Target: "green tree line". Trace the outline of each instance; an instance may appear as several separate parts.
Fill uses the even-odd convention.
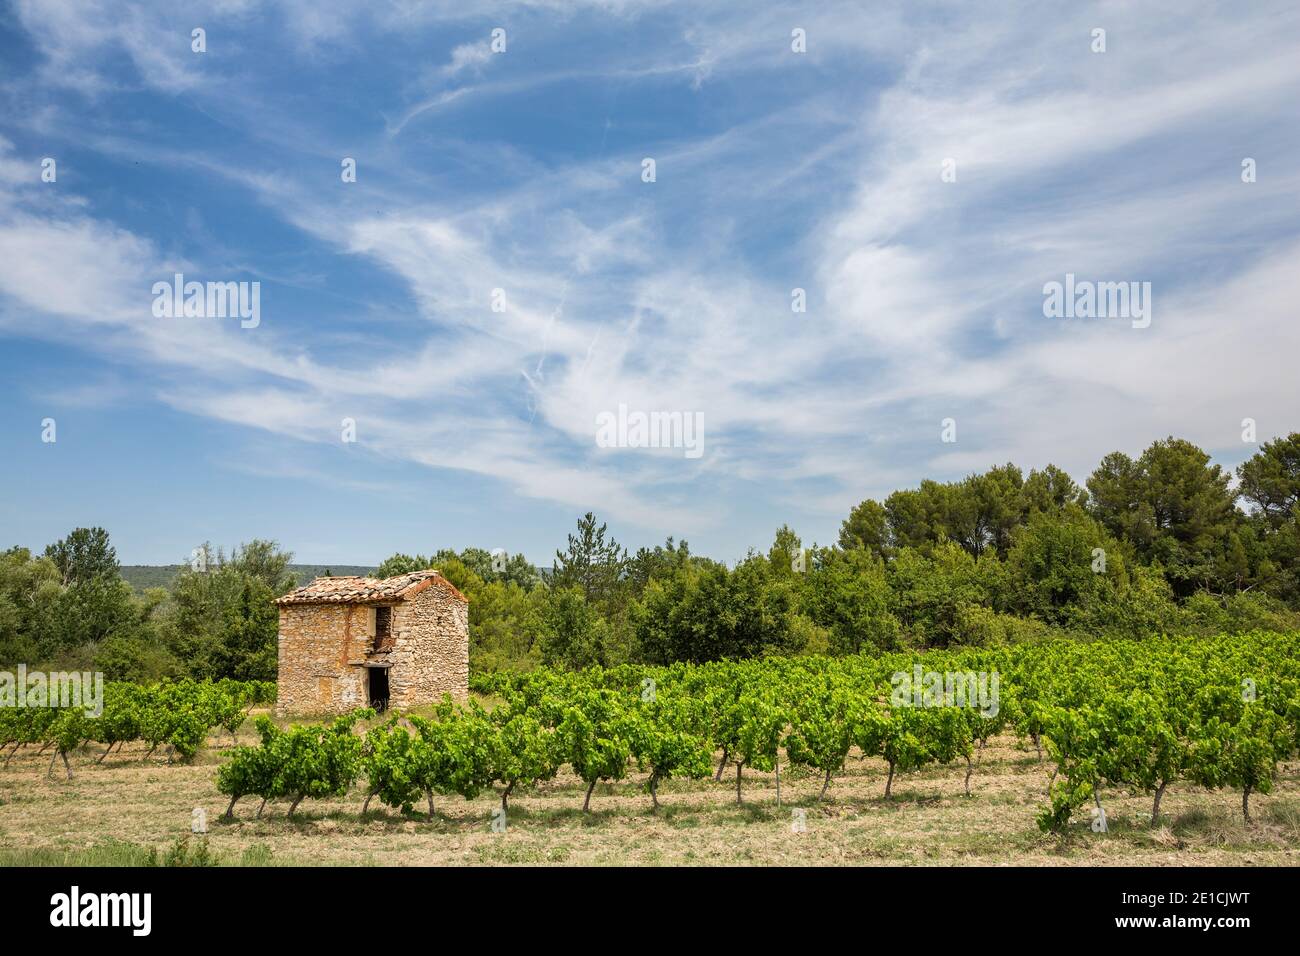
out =
[[[474,548],[389,557],[377,571],[379,577],[435,566],[470,598],[471,664],[478,671],[694,662],[778,655],[876,653],[918,647],[993,646],[1067,635],[1137,638],[1156,633],[1211,634],[1300,626],[1300,432],[1265,444],[1232,475],[1188,440],[1158,440],[1136,458],[1117,452],[1106,455],[1081,486],[1054,465],[1027,473],[1010,463],[953,482],[928,481],[852,507],[834,544],[806,544],[789,526],[778,529],[767,552],[754,550],[732,565],[694,554],[685,540],[629,552],[591,512],[584,516],[543,575],[524,557]],[[294,586],[291,557],[271,541],[255,540],[224,554],[205,547],[200,569],[186,565],[167,589],[150,589],[137,598],[123,581],[106,531],[79,528],[38,556],[21,547],[0,553],[0,665],[22,662],[104,670],[110,679],[196,678],[262,680],[275,677],[276,598]]]
[[[1106,456],[1082,486],[1055,465],[1025,473],[1012,463],[953,482],[932,481],[854,506],[831,546],[806,545],[789,526],[778,529],[767,552],[753,551],[733,566],[692,554],[685,540],[629,554],[589,512],[559,552],[543,588],[450,564],[448,573],[471,598],[472,660],[478,670],[526,667],[538,663],[573,669],[599,664],[696,662],[776,655],[878,653],[917,647],[994,646],[1059,636],[1139,638],[1158,633],[1211,634],[1296,628],[1300,617],[1300,433],[1265,444],[1232,475],[1191,442],[1173,438],[1155,442],[1135,459],[1118,452]]]
[[[172,581],[169,588],[150,588],[138,597],[121,576],[116,553],[104,528],[78,528],[37,556],[19,546],[0,553],[0,666],[21,663],[50,669],[103,671],[109,680],[151,681],[163,678],[190,677],[201,679],[275,680],[277,668],[276,651],[278,616],[273,600],[297,584],[287,567],[293,557],[271,541],[255,540],[234,549],[229,555],[205,545]]]

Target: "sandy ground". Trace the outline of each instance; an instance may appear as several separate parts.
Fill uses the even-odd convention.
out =
[[[136,862],[152,848],[162,855],[189,832],[193,808],[207,810],[209,851],[220,863],[335,865],[765,865],[1300,865],[1300,765],[1284,766],[1273,794],[1251,796],[1252,826],[1241,821],[1240,794],[1178,785],[1164,795],[1161,825],[1149,827],[1150,798],[1112,790],[1103,794],[1110,832],[1093,834],[1085,817],[1063,838],[1040,834],[1034,816],[1043,805],[1051,766],[1010,736],[990,742],[972,778],[972,796],[963,795],[964,763],[896,778],[891,799],[883,799],[885,767],[878,759],[852,759],[819,804],[820,777],[782,767],[781,806],[777,807],[774,775],[744,772],[742,805],[735,803],[734,766],[721,781],[670,781],[660,787],[661,810],[652,816],[642,774],[595,789],[590,815],[581,812],[584,785],[569,774],[511,798],[506,832],[493,832],[490,825],[499,797],[438,797],[433,820],[373,805],[367,817],[359,816],[364,794],[358,787],[342,800],[305,801],[291,821],[285,803],[270,804],[259,821],[255,797],[238,804],[234,823],[221,820],[227,801],[215,789],[216,768],[232,744],[213,738],[191,765],[167,765],[159,754],[144,762],[144,746],[129,747],[96,766],[97,744],[73,756],[74,779],[45,776],[50,760],[28,747],[0,775],[0,864]],[[795,831],[796,809],[804,810],[805,832]],[[253,743],[251,724],[240,732],[240,742]]]

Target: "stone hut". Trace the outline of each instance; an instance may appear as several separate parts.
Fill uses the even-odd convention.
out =
[[[436,702],[446,693],[461,701],[468,697],[468,598],[435,570],[425,570],[383,579],[353,576],[322,577],[279,598],[278,671],[277,715],[329,715],[365,706],[406,708]]]

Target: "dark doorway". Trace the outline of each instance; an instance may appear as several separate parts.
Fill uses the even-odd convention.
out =
[[[389,672],[388,668],[373,667],[369,669],[369,703],[372,708],[381,713],[387,709],[389,702]]]

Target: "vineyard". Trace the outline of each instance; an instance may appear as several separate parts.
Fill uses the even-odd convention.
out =
[[[140,740],[148,745],[147,757],[164,744],[169,761],[192,758],[214,728],[235,736],[253,706],[273,702],[276,688],[273,682],[227,680],[216,682],[185,680],[147,687],[127,682],[106,684],[100,714],[92,715],[82,706],[0,708],[0,753],[9,747],[4,763],[6,768],[21,748],[39,745],[39,752],[52,751],[50,772],[61,757],[68,779],[74,775],[68,755],[93,741],[106,747],[96,760],[101,763],[112,750]]]
[[[1117,824],[1130,841],[1144,829],[1168,835],[1170,801],[1187,817],[1187,807],[1229,796],[1235,836],[1215,838],[1221,844],[1271,838],[1292,859],[1297,849],[1295,821],[1277,814],[1294,814],[1294,760],[1300,741],[1300,635],[1261,632],[1213,639],[1160,638],[1139,642],[1073,642],[879,656],[775,658],[704,664],[475,675],[476,699],[410,714],[378,716],[364,709],[327,723],[284,725],[259,712],[250,719],[256,742],[232,746],[251,709],[270,700],[274,686],[229,682],[107,686],[102,716],[46,710],[0,712],[0,738],[9,758],[50,754],[41,776],[48,791],[76,785],[64,773],[49,778],[57,760],[78,754],[91,765],[78,781],[103,775],[105,795],[118,783],[133,794],[145,766],[155,787],[183,778],[186,801],[222,798],[213,838],[258,833],[309,856],[333,853],[330,834],[371,835],[372,853],[392,842],[438,854],[437,845],[408,843],[444,834],[447,853],[474,844],[486,860],[502,850],[476,841],[505,834],[535,842],[538,854],[568,853],[556,840],[599,841],[602,828],[627,851],[639,835],[716,819],[729,844],[744,844],[743,830],[790,829],[791,812],[844,822],[840,837],[822,849],[843,856],[845,835],[870,840],[872,832],[853,823],[863,814],[892,829],[915,826],[992,854],[1000,850],[982,829],[997,829],[1003,841],[1038,850],[1071,833],[1086,847]],[[0,844],[12,844],[16,828],[0,793]],[[1283,791],[1262,824],[1251,796]],[[28,801],[40,800],[30,775],[23,782]],[[146,759],[164,747],[170,767]]]
[[[622,781],[634,766],[643,775],[652,813],[659,809],[658,787],[674,776],[699,779],[734,768],[735,800],[742,803],[744,770],[775,772],[780,803],[780,761],[819,774],[823,799],[851,756],[880,758],[887,768],[882,795],[889,797],[896,777],[933,764],[965,763],[968,794],[977,755],[991,737],[1008,730],[1046,750],[1055,767],[1039,826],[1060,832],[1090,802],[1100,810],[1106,787],[1151,795],[1153,826],[1168,787],[1179,784],[1239,790],[1244,821],[1250,822],[1250,795],[1270,792],[1279,763],[1295,755],[1300,737],[1300,643],[1295,635],[1255,634],[1234,638],[1081,644],[1060,642],[1011,649],[845,658],[793,658],[659,668],[631,667],[566,674],[548,671],[477,679],[477,689],[502,699],[497,707],[441,705],[433,719],[393,717],[358,739],[353,724],[374,713],[360,711],[327,727],[294,727],[285,732],[259,717],[260,746],[239,749],[217,777],[220,791],[231,797],[228,816],[242,796],[292,800],[290,814],[305,797],[343,795],[363,775],[367,782],[366,809],[372,799],[407,813],[422,796],[432,816],[435,793],[471,799],[495,785],[505,811],[511,794],[551,779],[566,764],[585,785],[584,812],[598,783]]]

